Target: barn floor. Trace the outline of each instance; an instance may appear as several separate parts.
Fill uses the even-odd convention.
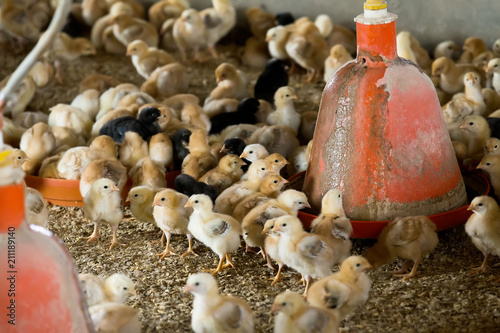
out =
[[[500,268],[495,268],[487,273],[471,277],[467,276],[471,266],[478,266],[483,260],[482,254],[474,247],[465,233],[462,226],[439,233],[440,243],[434,253],[422,262],[417,279],[404,282],[386,273],[396,265],[388,265],[370,273],[373,285],[369,301],[341,324],[345,332],[498,332],[500,325],[500,285],[493,284],[489,279],[500,274]],[[135,281],[138,296],[129,299],[128,304],[140,310],[140,318],[144,332],[189,332],[192,296],[181,291],[189,274],[216,267],[217,256],[195,240],[193,249],[200,255],[187,257],[169,256],[160,262],[156,254],[163,250],[159,244],[149,245],[151,241],[157,239],[157,230],[155,226],[131,220],[122,222],[119,229],[119,240],[128,246],[108,250],[111,233],[107,226],[102,227],[102,238],[98,243],[90,244],[80,238],[91,234],[93,226],[85,219],[82,209],[51,206],[48,228],[64,241],[72,255],[78,272],[102,275],[110,275],[118,272],[126,274]],[[284,271],[284,281],[272,287],[268,279],[275,273],[263,265],[262,258],[254,254],[246,254],[241,247],[232,259],[237,267],[226,270],[217,276],[222,293],[235,295],[248,301],[254,312],[256,320],[256,332],[273,332],[273,315],[269,312],[275,295],[287,289],[303,292],[303,287],[295,284],[300,278],[299,274],[288,269]],[[98,73],[110,75],[122,81],[139,84],[144,81],[135,71],[128,58],[119,56],[100,55],[93,57],[82,58],[65,67],[67,84],[63,85],[53,82],[38,91],[29,109],[33,111],[48,111],[49,107],[58,103],[69,103],[78,92],[78,84],[87,74]],[[189,67],[193,77],[190,91],[204,99],[215,85],[214,70],[218,63],[210,61],[201,65],[193,65]],[[299,99],[295,107],[300,111],[318,110],[323,84],[302,85],[299,81],[304,76],[295,74],[291,79],[290,85],[296,88]],[[0,53],[0,77],[10,73],[22,59],[4,51]],[[173,236],[173,248],[180,254],[187,248],[187,239],[182,236]],[[369,240],[354,240],[353,254],[360,254],[374,242]],[[229,62],[237,64],[234,49],[230,47],[221,50]],[[248,73],[254,84],[259,72],[254,71]],[[499,262],[497,257],[491,263]]]

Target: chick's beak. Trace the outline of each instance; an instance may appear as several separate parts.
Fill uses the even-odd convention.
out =
[[[295,94],[291,96],[292,101],[293,100],[298,99],[298,98]]]
[[[287,184],[289,181],[286,179],[284,179],[280,182],[283,184]]]
[[[364,266],[365,271],[371,270],[375,268],[370,264],[369,263]]]
[[[467,207],[467,211],[472,211],[474,208],[475,207],[471,204]]]
[[[272,36],[266,36],[265,41],[266,42],[270,42],[272,38],[270,37]]]
[[[158,201],[154,201],[152,204],[153,208],[154,206],[158,206],[159,204],[159,202]]]
[[[466,124],[462,124],[457,128],[462,129],[463,129],[467,127],[467,125]]]
[[[245,152],[244,152],[238,157],[241,158],[247,158],[248,156],[249,155]]]
[[[310,204],[307,202],[304,204],[305,209],[306,208],[311,208]]]
[[[120,189],[116,186],[114,186],[111,190],[111,192],[120,191]]]
[[[241,166],[247,165],[248,164],[243,161],[240,161],[239,164]]]
[[[276,304],[273,304],[271,308],[271,312],[279,312],[281,310],[281,306]]]
[[[188,285],[185,285],[183,289],[183,292],[188,293],[188,292],[192,292],[192,288]]]
[[[228,149],[224,146],[226,145],[223,145],[219,152],[222,153],[227,153],[228,151]]]
[[[189,207],[193,207],[192,203],[189,199],[188,201],[185,205],[184,207],[186,208]]]

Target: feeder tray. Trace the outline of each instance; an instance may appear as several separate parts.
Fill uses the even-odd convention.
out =
[[[57,179],[37,177],[37,176],[26,175],[25,179],[27,186],[31,187],[39,191],[49,203],[62,206],[83,207],[83,199],[80,193],[79,186],[80,180],[75,180]],[[167,173],[166,172],[167,188],[174,188],[174,180],[180,173],[180,171],[175,171]],[[125,185],[122,193],[122,197],[124,201],[126,200],[128,193],[132,186],[130,178]]]
[[[466,188],[468,202],[472,201],[474,197],[482,195],[488,195],[490,188],[489,182],[485,176],[477,170],[469,171],[462,169],[462,175]],[[437,225],[437,231],[445,230],[455,226],[465,224],[472,212],[467,210],[469,204],[459,208],[446,212],[428,216]],[[352,238],[365,238],[376,239],[384,227],[390,222],[389,220],[379,221],[359,221],[351,220],[353,231]],[[292,189],[301,190],[305,176],[305,171],[291,177],[287,185],[287,189]],[[306,229],[310,228],[311,222],[318,216],[307,212],[299,211],[298,216]]]

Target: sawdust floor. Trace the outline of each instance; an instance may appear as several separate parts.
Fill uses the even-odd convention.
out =
[[[483,258],[461,226],[439,233],[440,243],[435,252],[423,260],[417,278],[406,282],[392,276],[386,272],[396,268],[396,264],[388,265],[369,274],[374,284],[368,302],[342,323],[343,331],[355,332],[498,332],[500,328],[500,286],[488,281],[491,277],[500,275],[500,269],[496,268],[487,273],[471,277],[467,276],[471,266],[479,266]],[[187,257],[169,256],[160,262],[156,254],[163,250],[159,244],[149,245],[157,236],[157,227],[132,220],[123,222],[119,229],[119,240],[128,246],[108,250],[111,234],[108,226],[101,227],[102,239],[96,244],[88,244],[80,238],[92,234],[92,225],[85,219],[81,209],[52,206],[48,228],[63,239],[74,259],[78,272],[107,275],[119,272],[127,274],[135,281],[138,297],[129,299],[128,304],[140,310],[140,318],[144,332],[190,332],[190,313],[192,305],[192,296],[181,291],[189,274],[216,267],[218,257],[199,242],[194,241],[194,250],[200,255]],[[241,247],[232,259],[237,267],[226,270],[217,276],[221,292],[246,299],[254,311],[257,332],[272,332],[273,316],[270,312],[272,301],[276,295],[288,288],[303,293],[303,287],[295,284],[300,278],[299,274],[289,269],[285,270],[283,282],[271,287],[268,279],[275,273],[263,265],[262,257],[252,254],[246,254]],[[53,82],[37,92],[28,110],[35,111],[47,111],[49,107],[57,103],[69,103],[78,92],[78,83],[88,74],[97,72],[113,76],[122,81],[140,84],[143,80],[134,70],[129,59],[121,56],[99,55],[80,59],[64,67],[68,84],[63,85]],[[215,85],[213,71],[218,64],[214,60],[204,64],[189,67],[193,77],[190,91],[203,99]],[[289,85],[296,87],[299,99],[297,106],[298,111],[317,110],[324,84],[301,85],[302,75],[294,75]],[[22,59],[4,51],[0,53],[0,77],[10,73]],[[180,254],[187,248],[187,239],[182,236],[173,236],[173,248]],[[373,242],[369,240],[354,240],[353,254],[360,254]],[[238,64],[232,47],[221,49],[226,55],[226,60]],[[249,72],[254,83],[259,73]]]

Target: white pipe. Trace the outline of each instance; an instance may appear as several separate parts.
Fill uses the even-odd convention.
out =
[[[72,4],[72,0],[59,0],[55,13],[48,28],[35,46],[18,67],[11,76],[5,87],[0,92],[0,151],[3,146],[3,136],[1,130],[3,126],[2,119],[2,111],[10,95],[18,86],[31,69],[40,56],[54,39],[56,34],[60,32],[66,22]]]

